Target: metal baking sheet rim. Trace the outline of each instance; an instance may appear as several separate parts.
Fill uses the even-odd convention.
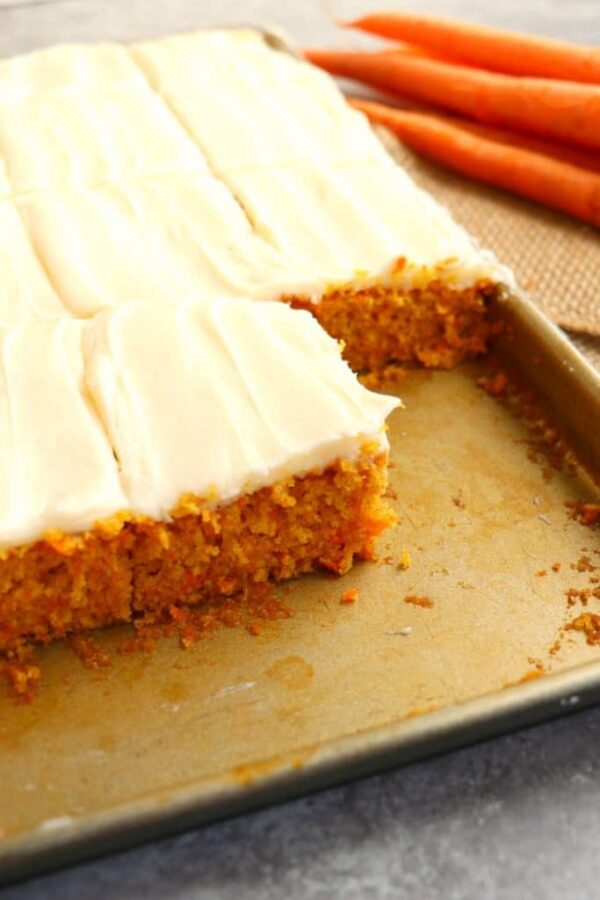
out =
[[[600,665],[600,661],[489,694],[463,705],[451,706],[400,721],[396,724],[353,734],[319,747],[307,747],[287,759],[274,759],[271,771],[255,778],[249,773],[246,785],[233,778],[229,788],[211,788],[210,779],[144,798],[120,812],[113,809],[82,821],[74,820],[55,829],[9,842],[0,856],[0,885],[6,885],[110,853],[125,850],[142,843],[257,809],[445,752],[584,709],[600,701]],[[262,762],[256,767],[259,772],[266,765]]]

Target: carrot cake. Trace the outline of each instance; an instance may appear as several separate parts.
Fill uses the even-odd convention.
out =
[[[134,302],[99,314],[89,321],[70,318],[22,323],[0,333],[0,650],[16,649],[21,642],[50,640],[73,631],[131,619],[137,612],[166,609],[175,602],[194,602],[231,594],[254,582],[284,579],[320,568],[340,573],[349,569],[354,557],[371,558],[378,534],[394,520],[383,499],[388,448],[384,420],[400,401],[365,389],[341,358],[339,346],[309,314],[280,304],[227,300],[181,305]]]
[[[382,426],[398,401],[367,392],[339,356],[340,344],[353,370],[378,370],[393,361],[447,367],[484,350],[491,330],[489,304],[512,277],[391,159],[362,114],[349,107],[331,78],[256,31],[239,29],[184,34],[132,44],[64,45],[0,62],[0,652],[31,640],[46,641],[76,630],[129,619],[138,612],[233,593],[254,581],[285,578],[320,567],[343,573],[355,556],[370,557],[377,534],[392,520],[384,503],[387,445]]]
[[[330,76],[285,51],[256,31],[239,29],[188,33],[124,46],[113,44],[61,46],[0,62],[0,277],[17,283],[16,290],[0,290],[0,322],[11,324],[37,315],[89,317],[107,307],[141,299],[169,303],[238,296],[256,300],[282,300],[311,311],[331,334],[345,343],[345,355],[355,370],[378,369],[392,360],[447,367],[484,350],[490,330],[488,306],[512,277],[391,159],[361,113],[349,108]]]

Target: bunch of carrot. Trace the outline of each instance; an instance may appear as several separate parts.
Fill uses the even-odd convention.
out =
[[[305,53],[309,60],[333,74],[364,82],[406,101],[419,103],[419,110],[356,100],[350,101],[373,121],[388,126],[406,144],[456,170],[477,179],[516,192],[600,227],[600,49],[434,17],[399,12],[368,15],[345,25],[402,43],[372,53],[312,48]],[[439,109],[450,110],[454,115],[440,114]]]

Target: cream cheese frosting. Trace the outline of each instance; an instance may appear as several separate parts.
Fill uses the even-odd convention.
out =
[[[161,173],[191,170],[208,171],[203,154],[160,98],[142,81],[138,87],[32,97],[21,102],[0,104],[0,156],[3,160],[4,184],[0,177],[0,192],[19,194],[26,192],[90,186]]]
[[[434,278],[462,289],[484,278],[510,283],[512,277],[393,162],[361,113],[350,109],[332,79],[309,64],[270,46],[259,32],[241,29],[182,34],[125,47],[111,44],[61,46],[0,62],[0,191],[20,220],[7,247],[0,250],[0,325],[22,320],[33,307],[86,318],[105,308],[139,299],[170,303],[243,296],[263,301],[296,294],[317,301],[334,282],[360,286],[388,280],[408,289],[425,285]],[[18,244],[15,264],[4,261],[12,244]],[[394,266],[399,257],[406,261],[401,271]]]
[[[0,549],[38,539],[50,528],[74,534],[91,528],[94,522],[124,511],[166,521],[182,497],[190,493],[215,505],[287,477],[321,469],[339,458],[356,458],[367,440],[387,449],[384,420],[399,402],[396,398],[372,393],[362,386],[341,358],[340,349],[308,313],[294,311],[283,304],[255,304],[233,299],[173,306],[140,301],[106,311],[87,321],[31,322],[0,331]]]
[[[390,158],[380,163],[354,163],[343,166],[318,166],[298,165],[261,167],[228,173],[227,182],[253,222],[255,230],[298,266],[305,267],[319,279],[321,292],[332,282],[353,281],[358,270],[382,278],[401,256],[410,264],[399,277],[416,286],[421,278],[443,277],[446,282],[461,288],[491,274],[493,263],[475,245],[467,233],[455,224],[449,214],[431,201]]]
[[[206,155],[217,174],[259,166],[283,165],[288,163],[329,165],[360,161],[381,162],[387,153],[374,137],[366,118],[349,107],[332,79],[317,68],[286,53],[270,48],[259,32],[250,30],[229,31],[201,31],[135,44],[131,48],[132,57],[147,75],[149,82],[175,112]]]
[[[85,323],[67,318],[52,322],[30,322],[0,332],[0,549],[35,540],[51,529],[75,532],[90,527],[96,520],[105,518],[124,508],[127,503],[110,443],[92,405],[86,388],[82,344]]]
[[[65,44],[53,46],[26,54],[0,60],[0,102],[18,102],[33,96],[48,96],[123,87],[143,85],[144,80],[138,68],[133,62],[126,48],[117,44],[100,43],[96,44]]]
[[[0,199],[0,325],[8,326],[35,318],[51,318],[66,315],[67,311],[35,252],[16,207],[12,202]]]
[[[73,315],[87,317],[104,308],[136,300],[150,300],[167,303],[243,296],[256,299],[274,299],[294,286],[303,293],[313,293],[321,282],[255,232],[239,204],[221,182],[201,172],[133,180],[92,190],[46,192],[23,195],[16,202],[38,254],[62,300]]]

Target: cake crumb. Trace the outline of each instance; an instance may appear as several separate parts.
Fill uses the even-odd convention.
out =
[[[600,503],[585,502],[578,500],[576,501],[566,501],[565,505],[570,511],[571,518],[590,528],[600,525]]]
[[[547,570],[543,569],[542,569],[538,571],[534,574],[538,577],[545,577],[547,574]]]
[[[413,718],[428,714],[437,711],[442,707],[437,703],[433,703],[428,705],[413,707],[415,708],[410,709],[406,715],[406,718]]]
[[[518,686],[538,679],[543,676],[544,672],[543,668],[537,668],[537,667],[526,671],[520,678],[513,681],[508,682],[503,685],[506,688]]]
[[[93,669],[105,668],[111,666],[111,661],[109,655],[98,646],[91,637],[85,634],[74,634],[69,637],[67,642],[73,652],[86,668]]]
[[[410,555],[407,549],[403,548],[400,560],[397,565],[397,570],[402,571],[409,569],[412,563]]]
[[[407,370],[397,363],[393,363],[372,371],[358,375],[359,380],[363,386],[371,390],[378,391],[392,390],[405,381],[407,373]]]
[[[582,572],[594,572],[598,569],[592,562],[589,556],[583,554],[577,561],[576,563],[571,563],[570,568],[575,571]]]
[[[554,562],[551,567],[552,571],[556,573],[560,572],[561,568],[561,563],[559,562]]]
[[[347,605],[354,603],[358,598],[358,591],[356,588],[352,588],[345,591],[342,596],[340,600],[341,603]]]
[[[550,647],[548,652],[550,656],[554,656],[560,651],[561,647],[561,640],[558,636]]]
[[[571,588],[565,591],[565,595],[568,601],[567,605],[571,607],[578,601],[585,607],[590,599],[600,599],[600,587],[591,587],[581,589]]]
[[[572,630],[584,633],[588,645],[595,646],[600,644],[600,615],[592,613],[586,612],[581,614],[570,622],[565,626],[566,630]]]
[[[492,398],[497,398],[503,395],[508,385],[508,377],[506,373],[501,371],[492,376],[483,376],[477,379],[477,385],[488,393]]]
[[[452,497],[452,502],[456,507],[461,509],[465,509],[465,502],[462,490],[463,489],[459,489],[457,495]]]
[[[22,662],[14,660],[2,660],[0,663],[0,671],[5,677],[8,682],[13,698],[25,703],[29,703],[33,701],[37,695],[38,690],[41,678],[41,671],[39,667],[29,662]]]
[[[424,596],[411,595],[407,595],[403,598],[405,603],[423,608],[432,608],[434,604],[432,600],[428,597]]]

